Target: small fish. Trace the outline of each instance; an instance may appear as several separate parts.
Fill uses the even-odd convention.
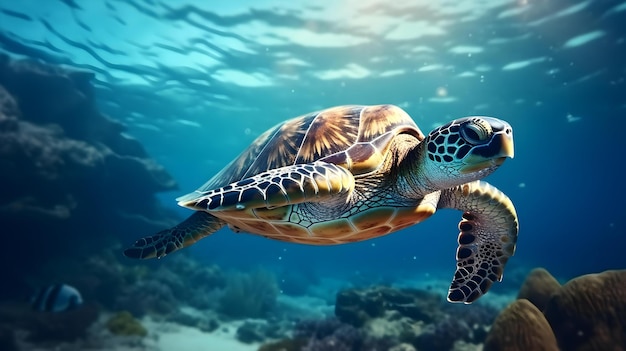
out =
[[[60,312],[74,309],[80,306],[83,302],[80,292],[75,288],[66,284],[57,284],[39,289],[32,299],[31,302],[33,309],[38,311],[53,312]]]

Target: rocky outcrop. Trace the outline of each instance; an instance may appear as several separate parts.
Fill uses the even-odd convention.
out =
[[[0,264],[10,270],[4,275],[6,288],[0,293],[0,297],[23,296],[26,289],[23,276],[41,274],[41,267],[48,265],[47,277],[61,279],[64,275],[52,276],[49,267],[66,258],[85,258],[93,255],[104,247],[119,242],[128,243],[139,234],[148,233],[173,224],[177,220],[156,201],[154,193],[174,189],[176,184],[164,168],[151,159],[138,141],[123,135],[124,126],[100,113],[97,108],[92,82],[94,75],[89,72],[69,70],[28,60],[15,61],[4,55],[0,55],[0,219],[3,227],[0,236],[5,247],[11,247],[0,257]]]
[[[606,350],[626,350],[626,270],[614,270],[601,273],[584,275],[567,282],[549,301],[544,312],[546,319],[551,325],[560,347],[564,351],[574,350],[579,351]]]
[[[342,322],[350,324],[357,327],[362,327],[371,319],[383,317],[387,311],[394,311],[405,317],[430,323],[437,318],[444,317],[440,307],[442,298],[436,294],[421,290],[413,289],[396,289],[388,287],[375,287],[367,289],[349,289],[341,291],[337,294],[337,298],[335,308],[335,314]]]
[[[379,286],[374,286],[369,288],[341,290],[337,295],[335,306],[335,317],[319,320],[304,320],[296,323],[292,338],[264,345],[261,350],[313,350],[328,351],[361,350],[365,351],[388,350],[416,350],[447,351],[455,349],[457,345],[473,345],[480,344],[486,336],[486,329],[493,321],[497,313],[495,309],[479,304],[468,306],[450,305],[441,295],[425,290]]]
[[[536,297],[532,303],[524,298],[518,299],[500,314],[489,333],[485,347],[485,351],[522,350],[550,350],[573,351],[614,350],[626,350],[626,269],[585,275],[573,279],[556,289],[555,280],[546,272],[534,270],[518,296]],[[539,310],[538,306],[544,306],[542,314]],[[541,280],[545,284],[538,284]]]

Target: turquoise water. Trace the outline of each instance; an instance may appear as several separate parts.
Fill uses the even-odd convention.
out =
[[[520,218],[518,250],[505,271],[505,283],[492,289],[505,289],[508,272],[522,272],[539,265],[564,278],[624,266],[626,195],[623,185],[626,46],[623,24],[626,14],[626,3],[617,1],[407,1],[400,5],[381,1],[231,1],[208,5],[202,1],[28,1],[0,4],[0,50],[17,58],[30,58],[95,72],[96,95],[101,111],[128,126],[125,134],[139,140],[154,159],[165,167],[178,183],[179,190],[159,194],[159,199],[183,218],[190,212],[176,206],[174,198],[196,189],[242,151],[256,136],[282,120],[322,108],[346,104],[396,104],[406,110],[425,132],[451,119],[469,115],[492,115],[512,123],[517,153],[487,180],[512,198]],[[235,234],[225,229],[188,249],[203,261],[236,268],[267,267],[282,274],[313,271],[320,275],[374,281],[439,276],[446,280],[453,275],[459,213],[447,210],[416,226],[373,241],[330,247],[312,247],[272,241],[255,236]],[[122,233],[128,244],[148,233]]]

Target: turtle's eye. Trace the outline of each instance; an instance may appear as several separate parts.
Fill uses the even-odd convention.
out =
[[[460,131],[461,135],[468,143],[476,145],[485,143],[489,140],[493,132],[491,127],[488,122],[481,119],[472,119],[460,125]]]

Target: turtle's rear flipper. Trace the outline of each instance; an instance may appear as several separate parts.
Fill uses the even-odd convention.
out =
[[[456,255],[457,263],[457,268],[448,293],[448,301],[455,302],[471,303],[487,292],[494,281],[501,281],[505,264],[514,253],[518,232],[518,222],[515,208],[507,196],[486,182],[475,181],[442,192],[439,207],[455,208],[464,211],[463,218],[459,225],[460,233],[458,239],[459,244]]]
[[[141,259],[155,258],[160,258],[174,251],[193,244],[197,241],[215,232],[224,226],[224,222],[217,218],[205,212],[196,212],[181,223],[172,228],[158,232],[157,234],[139,239],[129,248],[124,251],[124,255],[130,258]]]

